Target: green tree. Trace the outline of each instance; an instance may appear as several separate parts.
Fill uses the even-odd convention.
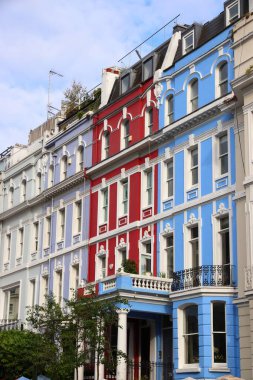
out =
[[[80,109],[81,104],[86,100],[90,97],[89,96],[86,88],[82,86],[80,82],[76,82],[75,79],[72,83],[71,87],[66,89],[64,93],[65,99],[64,98],[64,103],[66,107],[66,114],[67,116],[71,114],[74,110]]]
[[[37,374],[43,372],[45,367],[54,347],[47,345],[42,335],[30,331],[12,330],[0,332],[0,364],[1,372],[3,372],[5,380],[12,380],[22,375],[32,378],[37,379]]]
[[[73,378],[74,370],[78,380],[78,367],[85,366],[96,357],[97,373],[97,379],[99,375],[99,363],[104,363],[114,371],[119,357],[124,357],[123,352],[118,352],[116,348],[112,352],[110,348],[110,334],[105,333],[117,326],[118,320],[116,312],[119,306],[127,305],[127,301],[118,296],[108,299],[99,298],[91,288],[88,296],[79,298],[75,296],[70,300],[65,302],[65,313],[56,302],[54,296],[47,296],[45,305],[41,306],[36,305],[34,308],[29,309],[28,320],[32,327],[42,334],[45,340],[49,345],[54,344],[55,351],[47,364],[46,370],[46,374],[54,380],[63,379],[67,380]]]

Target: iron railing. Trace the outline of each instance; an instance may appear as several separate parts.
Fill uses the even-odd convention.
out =
[[[171,290],[174,291],[182,290],[202,286],[212,286],[216,287],[223,286],[236,286],[235,281],[234,266],[229,264],[223,265],[206,265],[175,272],[173,274],[173,281],[171,286]]]
[[[135,380],[139,379],[148,380],[154,380],[158,378],[162,380],[173,380],[173,364],[171,363],[162,362],[142,361],[128,361],[127,370],[127,380]]]
[[[155,380],[157,377],[161,380],[173,380],[173,364],[171,363],[160,362],[140,361],[131,361],[127,360],[127,380]],[[104,379],[109,380],[116,380],[116,363],[113,365],[105,366],[104,371]],[[95,365],[93,364],[87,364],[84,368],[84,380],[93,380],[96,378],[94,377]]]

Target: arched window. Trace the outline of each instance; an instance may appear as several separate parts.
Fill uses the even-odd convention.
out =
[[[37,194],[40,194],[41,192],[42,179],[41,172],[38,172],[37,175],[36,181],[37,187],[36,185],[37,189],[36,190]]]
[[[61,180],[63,180],[67,178],[67,157],[68,156],[64,155],[61,160],[61,166],[60,164],[61,170]]]
[[[199,98],[198,91],[198,79],[194,79],[190,82],[189,87],[189,112],[193,112],[198,109],[198,96]]]
[[[26,191],[27,189],[26,190],[27,183],[25,179],[24,179],[21,184],[21,195],[20,193],[21,198],[21,202],[26,201],[27,197]]]
[[[76,155],[76,168],[77,172],[83,170],[84,158],[84,147],[81,145],[80,145],[77,150]]]
[[[226,95],[228,92],[228,66],[227,62],[222,62],[224,63],[221,63],[218,70],[219,70],[219,95],[220,97]]]
[[[110,135],[109,131],[105,131],[102,136],[102,150],[101,155],[102,159],[105,159],[109,157],[110,140]]]
[[[166,121],[168,125],[173,123],[174,121],[174,98],[172,94],[166,98]]]
[[[8,200],[8,205],[9,207],[13,207],[14,195],[14,187],[12,186],[11,185],[9,189]]]
[[[52,163],[49,167],[48,174],[48,187],[52,187],[54,183],[54,166]]]
[[[129,120],[128,119],[123,122],[121,127],[122,129],[121,134],[122,132],[122,136],[121,143],[122,149],[124,149],[128,147],[129,146],[129,142],[130,130]]]
[[[151,135],[153,131],[153,107],[152,109],[151,107],[147,109],[145,113],[145,122],[146,136]]]

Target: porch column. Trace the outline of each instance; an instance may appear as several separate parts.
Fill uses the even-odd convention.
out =
[[[97,370],[97,361],[98,359],[96,354],[95,367],[95,380],[97,380],[97,376],[98,378],[98,380],[104,380],[104,364],[100,363],[99,364],[99,369],[98,367],[99,375],[98,377]],[[80,379],[83,380],[83,379],[84,378]]]
[[[118,321],[117,350],[127,354],[127,315],[129,311],[128,309],[120,309],[117,311],[118,315]],[[127,378],[127,364],[125,360],[125,358],[119,358],[117,365],[117,380],[126,380]]]

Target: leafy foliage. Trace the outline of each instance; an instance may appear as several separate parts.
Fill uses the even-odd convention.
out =
[[[0,367],[5,376],[5,380],[12,380],[22,375],[26,376],[29,378],[37,378],[36,374],[39,374],[46,367],[48,359],[54,350],[54,346],[48,346],[42,335],[30,331],[10,330],[8,331],[0,331]]]
[[[137,274],[137,270],[136,263],[134,260],[128,259],[126,260],[125,261],[123,266],[124,272],[133,274]]]

